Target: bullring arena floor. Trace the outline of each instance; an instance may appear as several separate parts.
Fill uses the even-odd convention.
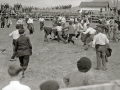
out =
[[[95,79],[111,80],[120,79],[120,42],[118,42],[116,43],[111,41],[110,44],[110,45],[113,50],[112,55],[109,59],[108,63],[107,64],[108,70],[106,71],[101,71],[103,70],[97,71],[93,69],[96,67],[96,58],[95,51],[90,47],[88,51],[85,51],[84,48],[83,44],[80,39],[75,40],[77,44],[73,45],[72,43],[68,44],[65,44],[62,42],[53,41],[49,40],[49,42],[44,42],[44,32],[39,30],[39,24],[36,20],[34,23],[35,33],[32,35],[27,34],[30,38],[33,48],[33,54],[30,59],[29,65],[27,70],[25,73],[25,78],[22,79],[21,82],[31,87],[32,90],[39,90],[39,86],[43,81],[52,79],[53,80],[57,80],[60,85],[61,88],[65,87],[64,82],[63,84],[62,78],[67,74],[75,70],[77,70],[76,65],[76,63],[81,57],[86,56],[91,59],[92,63],[91,75],[92,74],[96,75],[95,76]],[[13,21],[13,25],[10,28],[0,29],[0,49],[6,49],[6,51],[2,53],[0,53],[0,89],[1,89],[8,84],[9,84],[10,78],[7,72],[7,69],[10,64],[19,64],[18,58],[16,58],[16,61],[9,61],[12,54],[12,38],[8,37],[9,33],[15,30],[15,21]],[[45,26],[51,26],[51,23],[49,22],[45,22]],[[26,29],[26,33],[28,33],[28,30]],[[26,24],[25,27],[26,28]]]

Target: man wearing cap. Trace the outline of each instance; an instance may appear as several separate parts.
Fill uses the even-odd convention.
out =
[[[82,57],[77,63],[77,65],[78,71],[75,71],[65,76],[63,79],[64,82],[67,87],[75,87],[88,85],[92,84],[91,80],[89,79],[93,79],[93,75],[88,71],[91,69],[92,64],[89,58],[85,57]]]
[[[97,67],[94,69],[100,70],[101,69],[105,71],[106,69],[107,71],[106,62],[106,56],[107,44],[109,47],[109,41],[106,35],[104,34],[103,33],[104,28],[103,30],[103,28],[99,26],[97,29],[98,33],[98,34],[95,35],[93,39],[93,42],[92,47],[96,49],[97,63]],[[102,67],[101,65],[102,62]]]
[[[10,76],[12,80],[11,80],[9,85],[5,86],[2,90],[31,90],[29,86],[24,85],[20,83],[21,75],[22,68],[16,65],[10,65],[8,69],[8,73]]]
[[[30,55],[32,55],[32,47],[29,37],[25,36],[24,34],[25,30],[24,29],[20,29],[19,31],[20,37],[16,40],[15,47],[15,51],[17,52],[17,56],[19,57],[20,64],[23,70],[23,75],[24,73],[24,72],[27,68],[29,61]]]

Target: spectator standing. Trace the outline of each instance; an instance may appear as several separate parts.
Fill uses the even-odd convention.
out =
[[[30,16],[27,22],[28,23],[28,27],[27,27],[31,35],[32,33],[33,35],[34,29],[33,22],[34,24],[33,20],[34,19]]]
[[[106,35],[104,34],[103,33],[103,28],[101,27],[99,27],[97,28],[98,34],[94,36],[93,41],[92,47],[96,49],[97,65],[98,66],[94,69],[100,70],[101,69],[105,71],[106,69],[107,71],[106,60],[106,54],[107,46],[109,46],[109,41]],[[102,62],[102,67],[101,65]]]
[[[4,15],[2,15],[1,20],[1,29],[4,29],[5,23],[5,19]]]
[[[5,86],[2,90],[31,90],[29,86],[24,85],[20,83],[21,76],[22,68],[16,65],[10,65],[8,69],[8,73],[10,76],[12,80],[11,80],[9,85]]]
[[[44,26],[44,22],[45,20],[42,15],[39,19],[40,25],[40,30],[42,30]]]
[[[24,74],[24,72],[27,68],[29,62],[30,56],[31,54],[32,56],[32,47],[29,37],[28,37],[24,35],[25,30],[24,29],[20,29],[19,31],[20,37],[16,40],[15,47],[15,52],[17,52],[17,56],[19,57],[20,64],[22,68],[23,72],[23,76]]]
[[[116,20],[114,20],[113,31],[113,39],[116,43],[117,39],[117,35],[118,29],[118,25]]]

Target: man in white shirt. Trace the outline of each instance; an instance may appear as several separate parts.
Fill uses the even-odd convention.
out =
[[[40,30],[42,30],[44,26],[44,21],[45,21],[42,15],[39,19],[40,25]]]
[[[106,50],[107,50],[106,46],[108,45],[109,47],[109,41],[106,35],[101,32],[103,32],[102,27],[99,27],[97,28],[98,34],[94,36],[92,47],[95,48],[96,48],[97,64],[97,65],[96,69],[99,70],[101,69],[105,71],[106,69],[107,71],[106,62]],[[102,61],[102,65],[101,67],[101,63]]]
[[[85,32],[81,32],[84,34],[85,37],[84,40],[85,38],[84,42],[85,46],[85,50],[88,50],[89,43],[93,40],[94,35],[96,34],[96,30],[91,27],[90,28],[90,24],[87,24],[87,30]]]
[[[14,65],[10,65],[8,69],[8,72],[10,76],[12,79],[10,82],[10,84],[4,87],[2,90],[31,90],[30,87],[27,86],[20,83],[19,81],[21,78],[21,73],[22,75],[21,71],[22,73],[22,68],[21,68],[18,66]]]
[[[62,16],[61,22],[62,24],[63,29],[65,26],[66,20],[64,16]]]
[[[33,22],[33,18],[30,16],[27,22],[28,23],[28,27],[27,27],[31,35],[32,33],[33,35],[34,29]]]
[[[20,36],[18,31],[19,31],[20,26],[18,25],[16,25],[16,30],[15,30],[8,35],[13,38],[13,54],[10,60],[10,61],[14,61],[14,59],[16,55],[15,51],[14,53],[15,49],[14,51],[16,39],[17,40],[19,37]]]

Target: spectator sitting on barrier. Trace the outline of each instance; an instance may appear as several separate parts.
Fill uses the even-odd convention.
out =
[[[56,81],[50,80],[48,81],[47,81],[41,84],[40,86],[40,90],[58,90],[59,89],[59,85]]]
[[[21,84],[19,80],[21,79],[22,69],[22,68],[16,65],[10,65],[8,69],[8,72],[12,80],[11,80],[9,85],[5,86],[2,90],[31,90],[30,87],[29,87],[25,85]]]
[[[77,63],[77,65],[78,71],[73,72],[64,77],[63,80],[67,87],[74,87],[87,85],[91,84],[90,79],[92,79],[92,74],[91,76],[88,72],[91,68],[92,64],[89,58],[85,57],[82,57]]]
[[[67,87],[75,87],[88,85],[99,84],[110,82],[111,81],[103,80],[95,80],[93,75],[94,74],[90,73],[90,71],[92,64],[90,59],[86,57],[82,57],[77,63],[77,65],[78,71],[73,72],[67,75],[63,78],[63,80]]]

